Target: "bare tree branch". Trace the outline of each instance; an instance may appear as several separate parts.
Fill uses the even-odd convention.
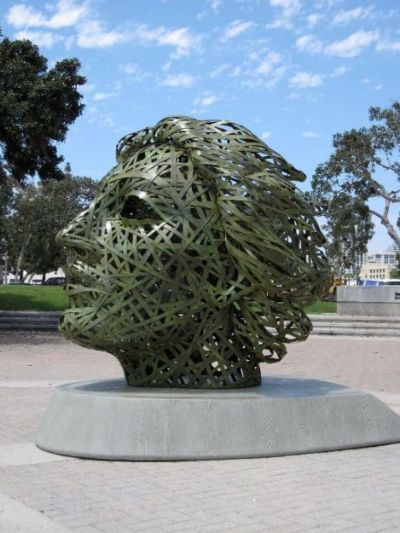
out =
[[[396,230],[389,220],[388,215],[390,204],[389,202],[385,202],[385,207],[383,213],[370,209],[370,213],[378,218],[383,226],[385,227],[389,235],[395,242],[400,249],[400,234]]]

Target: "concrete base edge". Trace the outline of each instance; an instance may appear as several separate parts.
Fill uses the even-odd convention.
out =
[[[42,449],[55,453],[77,457],[116,460],[195,460],[264,457],[336,450],[400,442],[400,417],[373,395],[328,382],[309,379],[264,377],[261,387],[231,391],[227,390],[212,391],[181,389],[128,388],[123,380],[93,381],[67,384],[56,388],[38,434],[36,443]]]

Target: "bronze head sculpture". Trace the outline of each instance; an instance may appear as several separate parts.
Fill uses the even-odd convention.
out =
[[[60,328],[65,336],[81,345],[107,351],[117,357],[123,368],[128,385],[153,387],[232,388],[255,386],[261,382],[259,363],[280,361],[286,352],[285,343],[307,339],[312,325],[302,309],[324,293],[331,278],[327,262],[319,247],[324,239],[314,218],[315,208],[291,181],[305,179],[303,175],[243,126],[221,120],[198,120],[187,117],[169,117],[160,121],[156,126],[125,136],[117,146],[117,164],[101,181],[97,196],[91,206],[59,234],[59,242],[70,250],[70,262],[67,272],[70,307],[64,314]]]

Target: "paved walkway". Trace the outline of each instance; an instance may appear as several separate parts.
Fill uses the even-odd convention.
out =
[[[55,385],[72,380],[121,377],[119,365],[110,355],[73,346],[56,334],[4,334],[0,335],[0,532],[57,533],[78,532],[86,533],[103,532],[121,533],[134,532],[309,532],[400,532],[400,444],[347,451],[261,459],[193,462],[135,463],[91,461],[62,457],[38,450],[33,443],[35,433]],[[282,363],[264,368],[267,373],[326,379],[374,392],[400,414],[400,339],[314,337],[303,343],[290,347],[288,356]]]

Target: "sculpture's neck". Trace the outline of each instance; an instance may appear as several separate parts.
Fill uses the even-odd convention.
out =
[[[261,385],[261,377],[259,365],[254,356],[246,358],[246,354],[230,353],[231,347],[223,354],[216,354],[206,350],[182,357],[178,347],[174,354],[170,349],[156,356],[143,353],[140,358],[125,357],[121,354],[116,354],[123,368],[126,380],[129,386],[179,388],[222,389],[252,387]]]

